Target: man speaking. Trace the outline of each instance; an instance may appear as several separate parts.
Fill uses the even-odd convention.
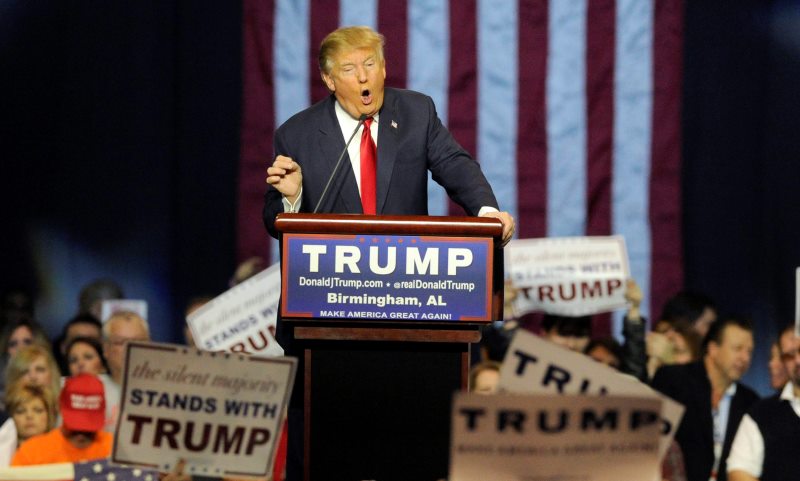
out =
[[[274,147],[275,159],[267,171],[266,181],[272,188],[267,189],[262,217],[271,236],[279,238],[274,223],[281,212],[310,212],[385,215],[427,215],[427,190],[428,172],[469,215],[499,218],[503,226],[502,240],[503,246],[513,237],[514,221],[510,214],[499,211],[496,199],[477,162],[456,142],[437,116],[431,97],[416,92],[384,87],[386,72],[383,50],[384,37],[368,27],[346,27],[332,32],[322,42],[319,55],[319,65],[322,79],[332,95],[290,118],[275,133]],[[302,471],[302,388],[295,388],[289,411],[289,450],[287,464],[287,480],[300,479]],[[279,318],[276,337],[288,355],[295,355],[288,344],[291,337]]]
[[[322,78],[332,95],[289,119],[275,133],[274,151],[277,157],[267,171],[266,182],[272,186],[265,195],[264,222],[271,235],[278,238],[273,222],[280,212],[314,212],[391,215],[427,215],[427,170],[431,171],[433,179],[445,188],[449,196],[470,215],[499,218],[503,225],[503,245],[510,240],[514,232],[514,219],[506,212],[499,212],[496,199],[478,164],[453,138],[438,118],[431,98],[417,92],[384,87],[386,72],[383,50],[384,37],[368,27],[346,27],[332,32],[321,43],[319,63]],[[346,150],[344,162],[334,176],[334,166]]]

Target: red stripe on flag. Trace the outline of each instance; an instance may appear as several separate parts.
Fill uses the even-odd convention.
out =
[[[518,207],[517,231],[520,238],[533,238],[547,236],[547,164],[546,99],[545,95],[548,43],[548,0],[519,0],[519,25],[518,29],[519,41],[519,91],[517,159]]]
[[[242,115],[240,133],[240,152],[238,184],[237,237],[237,260],[241,261],[252,256],[262,256],[269,261],[268,237],[260,220],[264,193],[267,187],[265,182],[266,168],[272,156],[272,145],[274,126],[273,81],[273,1],[243,0],[243,11]]]
[[[477,121],[477,37],[476,0],[466,0],[450,3],[450,58],[448,98],[448,128],[458,143],[472,155],[476,155],[477,135],[476,131]],[[464,215],[464,210],[450,200],[448,208],[450,215]]]
[[[683,287],[683,271],[681,193],[681,112],[680,106],[682,81],[683,0],[655,1],[654,26],[653,78],[654,84],[649,214],[650,218],[652,245],[651,276],[651,311],[653,319],[660,314],[663,305],[669,297]]]
[[[587,15],[586,66],[587,142],[587,216],[586,235],[609,235],[611,231],[611,196],[613,176],[612,157],[613,145],[614,94],[615,28],[615,0],[589,0]],[[593,317],[592,333],[594,338],[610,336],[611,331],[611,316],[607,314]]]
[[[408,33],[408,15],[407,0],[379,0],[378,9],[378,31],[382,33],[386,39],[385,53],[387,74],[387,86],[405,88],[407,84],[407,68],[408,60],[407,41]]]
[[[310,68],[309,72],[311,103],[316,103],[330,94],[320,77],[320,72],[318,58],[321,43],[324,38],[339,27],[339,2],[334,0],[310,0],[310,39],[309,52]]]
[[[611,207],[614,104],[615,10],[615,0],[590,0],[588,5],[586,51],[587,142],[587,235],[609,235],[611,231]]]

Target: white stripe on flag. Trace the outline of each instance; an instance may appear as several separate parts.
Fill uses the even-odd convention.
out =
[[[643,316],[649,316],[651,244],[651,236],[649,228],[649,184],[650,170],[653,84],[652,75],[653,25],[654,13],[652,0],[618,0],[616,17],[617,27],[615,54],[614,142],[612,208],[612,231],[625,237],[631,265],[631,273],[642,290],[644,298],[641,307]],[[620,329],[620,325],[614,325],[615,335]]]
[[[309,69],[308,54],[310,46],[310,7],[309,0],[277,0],[275,11],[273,48],[274,62],[274,85],[275,125],[279,126],[294,114],[308,107],[310,103]],[[279,259],[279,242],[270,242],[270,259]]]
[[[517,45],[518,11],[516,3],[503,0],[478,0],[478,105],[477,158],[481,163],[481,167],[492,187],[502,210],[509,211],[516,219],[517,210],[516,141],[517,137],[518,79],[518,50]]]
[[[435,103],[437,112],[443,123],[447,124],[448,101],[449,29],[449,12],[446,0],[408,0],[408,35],[407,88],[429,95]],[[446,215],[448,211],[447,195],[443,188],[432,180],[429,172],[428,189],[428,207],[430,215]],[[391,76],[391,72],[387,72],[387,77]]]
[[[368,26],[377,31],[378,17],[378,7],[377,0],[340,0],[339,11],[340,26]]]
[[[275,125],[279,126],[294,114],[306,108],[310,104],[309,69],[308,54],[310,46],[310,9],[309,0],[277,0],[274,25],[274,75]]]
[[[586,218],[586,188],[587,184],[586,163],[587,122],[585,90],[586,82],[586,45],[587,0],[551,0],[549,4],[549,20],[548,67],[546,85],[548,172],[547,235],[553,237],[580,236],[585,234]]]

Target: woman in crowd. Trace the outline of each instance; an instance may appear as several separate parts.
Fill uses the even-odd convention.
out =
[[[47,387],[27,385],[23,382],[18,382],[10,387],[6,395],[6,404],[10,417],[0,428],[0,467],[8,466],[19,445],[33,436],[47,432],[55,426],[57,417],[56,406],[56,400]]]
[[[96,376],[89,374],[81,374],[66,378],[64,386],[59,397],[59,406],[62,422],[60,426],[31,438],[21,445],[11,460],[11,466],[24,466],[65,462],[74,462],[104,458],[111,454],[112,434],[102,431],[105,419],[105,401],[103,384]]]
[[[78,337],[71,340],[66,346],[65,353],[69,370],[69,374],[73,376],[82,373],[88,373],[96,375],[108,374],[108,367],[102,351],[102,347],[99,341],[93,338],[87,337]]]
[[[49,349],[50,345],[45,332],[36,322],[26,319],[22,319],[8,323],[0,333],[0,365],[4,371],[11,359],[20,349],[33,344],[44,346]],[[4,397],[5,387],[5,377],[0,375],[0,408],[1,410]]]
[[[47,388],[52,391],[54,397],[57,397],[60,390],[60,380],[59,371],[56,363],[50,350],[44,347],[34,344],[21,350],[11,359],[6,371],[6,385],[11,386],[18,382],[21,382],[27,385],[42,386]]]
[[[647,351],[648,359],[647,366],[648,376],[651,380],[657,369],[663,365],[691,363],[701,358],[701,340],[696,332],[688,322],[683,320],[671,321],[673,322],[660,321],[647,336]]]
[[[11,358],[23,348],[34,344],[49,347],[50,345],[45,332],[38,324],[33,321],[27,320],[21,320],[10,324],[5,328],[0,336],[0,353],[9,358]]]

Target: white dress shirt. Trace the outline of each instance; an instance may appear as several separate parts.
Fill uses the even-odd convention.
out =
[[[757,423],[746,413],[740,423],[735,436],[727,462],[727,469],[729,473],[736,470],[743,471],[757,478],[761,477],[764,458],[764,440]],[[800,399],[794,395],[794,384],[790,381],[786,384],[781,392],[780,399],[789,401],[796,415],[800,418]]]

